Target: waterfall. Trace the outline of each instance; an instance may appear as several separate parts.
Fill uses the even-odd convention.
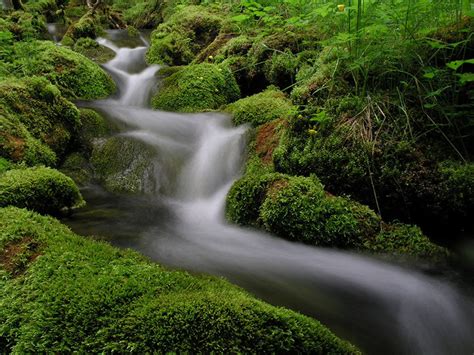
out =
[[[354,253],[319,248],[286,241],[261,232],[229,225],[224,218],[225,196],[233,181],[238,178],[241,171],[247,126],[233,127],[228,116],[216,113],[182,114],[149,110],[147,106],[156,80],[155,74],[159,66],[146,66],[144,61],[145,47],[121,48],[108,40],[100,38],[99,42],[115,51],[117,56],[104,66],[117,81],[120,91],[117,97],[96,102],[94,106],[107,113],[110,118],[123,123],[126,128],[123,133],[145,142],[158,152],[159,179],[168,181],[158,195],[150,196],[150,207],[139,206],[130,213],[147,214],[148,224],[137,223],[136,228],[140,235],[128,244],[165,265],[223,276],[267,300],[299,310],[324,322],[340,335],[353,341],[368,353],[419,354],[472,354],[474,327],[473,305],[450,284],[417,272]],[[153,212],[154,203],[163,207],[168,217],[164,218]]]

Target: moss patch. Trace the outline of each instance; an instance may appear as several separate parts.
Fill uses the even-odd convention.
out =
[[[288,118],[296,113],[296,109],[280,90],[270,88],[263,92],[246,98],[241,99],[227,106],[225,110],[233,114],[233,122],[237,125],[246,123],[250,123],[253,127],[281,118]]]
[[[94,40],[90,38],[79,38],[73,46],[73,50],[81,54],[95,62],[101,64],[103,64],[113,59],[116,55],[114,51],[106,47],[101,45]]]
[[[92,152],[91,161],[95,177],[110,191],[117,192],[140,193],[154,193],[157,188],[157,181],[155,181],[154,166],[153,162],[156,152],[144,143],[127,137],[116,136],[108,139],[104,139],[97,141]]]
[[[70,142],[72,136],[80,126],[79,113],[74,105],[61,96],[60,91],[46,79],[37,77],[20,80],[12,79],[0,81],[0,123],[2,127],[0,134],[0,155],[15,161],[24,161],[30,165],[41,163],[48,165],[53,165],[57,157],[62,157]]]
[[[111,77],[102,70],[98,65],[82,55],[64,47],[57,46],[51,42],[43,41],[35,41],[31,42],[19,42],[15,44],[15,56],[19,59],[13,63],[12,71],[21,70],[21,76],[30,76],[34,75],[43,76],[49,80],[59,88],[65,97],[77,99],[96,99],[106,97],[115,91],[115,85]]]
[[[217,109],[221,106],[236,100],[240,97],[240,92],[236,82],[228,67],[204,63],[184,67],[164,80],[162,88],[158,92],[152,99],[153,108],[167,111],[190,112],[196,112]]]
[[[0,207],[12,205],[12,206],[23,207],[42,213],[49,214],[57,214],[64,208],[68,209],[82,206],[84,202],[77,187],[71,179],[58,171],[50,168],[40,167],[35,168],[17,169],[9,170],[0,176]]]
[[[23,240],[27,236],[44,245],[42,253],[28,268],[25,277],[11,279],[0,267],[0,285],[3,291],[0,296],[0,340],[7,352],[66,352],[72,349],[79,352],[131,352],[145,353],[160,352],[284,352],[358,354],[358,350],[337,338],[317,321],[284,309],[270,306],[251,297],[245,292],[223,280],[211,277],[192,276],[184,272],[170,271],[149,262],[135,252],[119,250],[108,245],[79,237],[53,219],[15,208],[0,209],[0,246],[4,249],[6,245]]]
[[[153,32],[151,40],[151,45],[147,54],[147,59],[149,63],[157,64],[180,65],[189,64],[201,50],[211,43],[217,36],[222,25],[222,18],[219,16],[210,12],[206,8],[198,6],[187,6],[178,11],[162,24]]]

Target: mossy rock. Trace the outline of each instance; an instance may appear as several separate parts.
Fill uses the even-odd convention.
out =
[[[152,104],[153,108],[167,111],[188,112],[196,112],[217,109],[222,106],[236,100],[240,97],[240,91],[233,75],[227,67],[211,64],[204,63],[184,67],[179,71],[164,79],[163,85],[156,95],[152,98]]]
[[[93,181],[93,172],[90,164],[88,159],[84,155],[79,152],[75,152],[70,154],[66,157],[61,165],[60,170],[63,173],[73,179],[74,182],[80,186],[84,186]]]
[[[55,165],[57,158],[55,153],[46,144],[35,138],[31,135],[23,124],[19,120],[17,116],[9,114],[6,115],[0,114],[0,156],[14,162],[23,162],[30,166],[38,165],[41,164],[49,166]]]
[[[151,41],[151,45],[147,54],[147,61],[152,64],[184,65],[191,63],[198,53],[212,42],[218,35],[223,22],[222,18],[216,14],[211,13],[208,9],[198,6],[187,6],[178,11],[156,29],[152,34]]]
[[[21,60],[16,64],[21,66],[22,72],[24,76],[32,76],[34,75],[43,76],[49,80],[59,88],[64,96],[68,98],[89,100],[103,98],[108,96],[115,91],[115,85],[111,77],[98,65],[86,57],[67,48],[61,46],[57,46],[51,42],[45,41],[34,41],[32,42],[20,42],[15,45],[15,56]]]
[[[274,88],[270,88],[263,92],[239,100],[227,106],[225,110],[233,115],[233,124],[238,125],[248,123],[255,127],[262,124],[278,119],[282,118],[286,119],[295,114],[297,110],[281,91]]]
[[[372,240],[365,241],[365,247],[372,251],[379,253],[387,253],[393,255],[408,255],[415,258],[424,259],[429,259],[435,261],[445,261],[448,255],[447,250],[431,242],[429,238],[425,236],[419,227],[400,223],[394,223],[396,224],[384,225],[380,233]]]
[[[81,54],[95,62],[101,64],[103,64],[111,60],[115,57],[116,53],[111,49],[101,45],[94,40],[90,38],[79,38],[73,46],[74,51]]]
[[[0,249],[10,251],[0,258],[0,281],[3,291],[0,295],[0,337],[5,351],[23,353],[54,352],[67,352],[71,349],[82,353],[123,352],[151,353],[186,352],[211,353],[215,352],[232,353],[270,352],[275,353],[316,353],[359,354],[357,349],[338,338],[317,321],[288,310],[271,306],[254,298],[239,288],[215,277],[194,276],[182,271],[171,271],[152,263],[133,251],[117,249],[109,245],[75,235],[68,228],[52,218],[16,208],[2,208],[0,212]],[[19,253],[24,258],[20,265],[14,263]]]
[[[93,149],[95,139],[107,136],[111,134],[113,128],[111,125],[103,116],[93,109],[81,108],[80,111],[80,119],[82,124],[80,129],[76,138],[79,144],[79,146],[86,156],[90,155]]]
[[[8,160],[2,157],[0,157],[0,174],[2,174],[7,171],[11,169],[15,165]]]
[[[91,161],[95,177],[102,183],[107,190],[114,192],[139,193],[153,193],[157,191],[159,182],[156,181],[155,166],[153,162],[156,156],[156,152],[144,143],[131,138],[120,136],[116,136],[111,138],[95,141],[94,148],[92,152]]]
[[[81,38],[90,38],[94,39],[102,32],[102,28],[100,24],[100,19],[98,15],[94,12],[88,11],[77,21],[71,25],[69,27],[64,37],[72,39],[74,42]]]
[[[234,183],[227,198],[227,217],[233,222],[245,225],[260,225],[269,231],[289,240],[301,241],[309,244],[345,248],[361,248],[365,238],[372,238],[377,234],[381,222],[379,217],[370,209],[346,198],[327,195],[321,183],[315,177],[295,177],[274,173],[257,176],[248,175]]]
[[[80,125],[79,112],[73,104],[60,95],[60,91],[46,79],[37,77],[19,80],[13,79],[0,81],[0,120],[2,127],[1,139],[2,155],[16,161],[24,161],[30,165],[41,163],[48,165],[54,164],[57,156],[62,157],[71,141],[71,137],[76,133]]]
[[[0,207],[13,206],[30,209],[45,214],[59,214],[61,210],[81,207],[84,203],[81,195],[77,187],[71,179],[58,171],[50,168],[42,167],[36,167],[32,168],[18,169],[9,170],[0,176]]]

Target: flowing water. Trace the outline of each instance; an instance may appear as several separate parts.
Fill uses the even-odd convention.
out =
[[[119,89],[117,97],[93,103],[92,106],[123,128],[121,134],[143,141],[156,151],[154,192],[135,197],[108,194],[96,186],[83,190],[90,206],[67,222],[80,234],[106,235],[113,244],[133,248],[168,266],[223,276],[273,304],[287,306],[319,319],[339,335],[356,343],[367,353],[420,354],[471,354],[474,350],[474,322],[473,305],[450,284],[411,270],[359,255],[292,243],[255,230],[236,227],[225,222],[224,215],[225,196],[232,183],[241,174],[247,127],[232,127],[229,117],[218,113],[184,114],[156,111],[146,108],[155,85],[158,66],[145,66],[146,41],[142,40],[135,48],[118,48],[119,32],[112,32],[110,39],[99,39],[100,43],[114,50],[117,56],[105,66],[117,82]]]

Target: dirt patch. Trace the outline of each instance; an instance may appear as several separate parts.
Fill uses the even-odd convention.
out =
[[[13,276],[17,277],[25,272],[29,264],[33,262],[41,253],[41,245],[31,237],[23,237],[21,240],[15,241],[5,246],[0,252],[0,266],[3,268]]]
[[[279,143],[282,131],[281,127],[286,124],[286,120],[280,119],[265,124],[261,126],[258,130],[256,138],[256,152],[261,159],[264,164],[271,164],[273,159],[273,152],[277,147]]]
[[[23,158],[24,152],[25,140],[21,138],[6,134],[2,134],[2,135],[8,143],[7,148],[11,151],[10,155],[13,161],[19,161]]]

